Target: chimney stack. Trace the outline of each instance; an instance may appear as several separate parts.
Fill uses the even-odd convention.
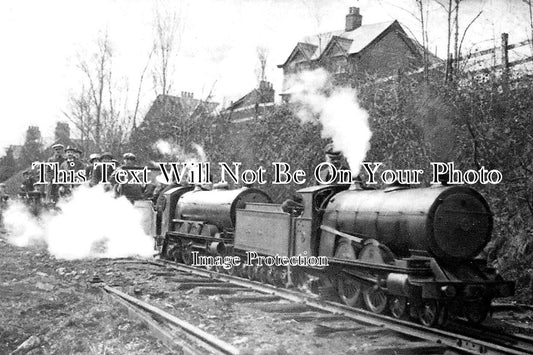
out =
[[[360,27],[362,23],[362,17],[359,12],[360,9],[357,7],[349,7],[349,12],[346,16],[346,20],[345,31],[351,31],[356,29]]]

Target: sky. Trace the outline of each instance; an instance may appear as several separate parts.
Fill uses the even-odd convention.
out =
[[[363,25],[397,19],[411,36],[420,37],[420,25],[412,14],[415,10],[415,0],[169,0],[165,1],[137,0],[8,0],[0,2],[0,42],[3,48],[0,58],[0,155],[7,145],[23,143],[26,129],[30,124],[39,126],[44,137],[50,142],[56,121],[66,121],[64,114],[68,109],[68,97],[79,90],[82,78],[78,66],[79,61],[88,57],[94,49],[97,39],[106,32],[112,44],[114,75],[120,84],[118,89],[128,93],[124,107],[130,107],[134,104],[133,95],[137,91],[140,74],[148,59],[154,36],[153,21],[155,10],[170,9],[179,14],[179,45],[172,59],[173,66],[171,94],[178,95],[183,91],[193,92],[195,98],[206,98],[210,92],[216,102],[225,103],[237,100],[257,85],[257,47],[268,50],[267,77],[279,94],[282,81],[282,70],[276,66],[284,62],[300,38],[314,34],[343,28],[346,14],[350,5],[359,7],[363,16]],[[470,21],[482,10],[481,15],[468,30],[463,49],[487,48],[499,42],[500,32],[508,32],[511,44],[528,38],[529,13],[522,0],[462,0],[459,22],[461,33]],[[429,10],[429,49],[444,58],[446,45],[446,13],[432,0],[425,0]],[[141,117],[147,111],[155,96],[150,69],[141,89]]]

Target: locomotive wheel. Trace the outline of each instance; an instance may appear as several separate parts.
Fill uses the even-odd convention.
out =
[[[218,273],[225,273],[226,270],[222,267],[224,266],[216,265],[214,267],[214,271]]]
[[[254,265],[252,268],[252,274],[253,280],[260,280],[260,276],[261,270],[262,267],[258,265]]]
[[[431,327],[435,325],[439,319],[440,313],[439,305],[437,301],[431,299],[423,300],[419,307],[418,313],[418,317],[421,324],[428,327]]]
[[[481,300],[477,302],[471,302],[467,303],[464,312],[466,317],[469,322],[476,325],[482,323],[486,318],[489,312],[490,308],[490,301],[485,300]]]
[[[181,262],[181,253],[180,249],[178,245],[175,245],[166,251],[164,258],[169,260],[177,262]]]
[[[256,273],[257,279],[259,281],[262,283],[266,283],[268,282],[268,278],[267,275],[268,271],[266,266],[259,266]]]
[[[441,305],[439,313],[439,316],[437,324],[440,326],[446,326],[450,320],[448,308],[446,305]]]
[[[275,286],[282,287],[287,287],[288,283],[288,272],[286,267],[278,266],[279,267],[274,267],[274,278]]]
[[[303,286],[305,279],[305,273],[300,270],[296,267],[291,267],[290,270],[290,278],[292,286],[297,288]]]
[[[367,308],[374,313],[380,314],[384,312],[387,308],[388,300],[387,296],[384,291],[380,288],[376,286],[366,287],[363,291],[363,299]]]
[[[389,309],[394,318],[401,319],[406,319],[407,312],[407,300],[405,297],[399,296],[396,296],[392,297],[389,303]]]
[[[189,246],[183,246],[181,250],[181,258],[183,263],[187,265],[191,265],[193,261],[192,248]]]
[[[343,303],[351,307],[359,306],[361,299],[362,285],[361,283],[346,275],[340,275],[337,280],[337,286],[338,294]],[[352,260],[356,260],[356,255],[354,250],[350,242],[346,241],[342,241],[338,246],[335,253],[335,258]]]
[[[254,280],[254,267],[256,266],[245,266],[244,271],[246,279],[247,277],[250,280]]]
[[[359,306],[361,300],[362,284],[359,282],[348,276],[343,275],[338,278],[337,288],[338,290],[338,295],[342,302],[348,306],[353,307]]]
[[[236,276],[240,277],[244,277],[244,266],[242,264],[238,264],[240,265],[237,265],[233,268],[231,269],[233,270],[232,273]]]
[[[275,274],[274,267],[272,266],[268,267],[267,266],[266,277],[266,282],[269,284],[274,285],[275,283]]]

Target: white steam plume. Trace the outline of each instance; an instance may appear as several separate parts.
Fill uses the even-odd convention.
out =
[[[164,140],[160,139],[154,145],[158,152],[170,158],[178,160],[182,162],[203,162],[207,161],[207,156],[202,146],[198,145],[200,144],[192,143],[191,145],[195,151],[194,153],[188,153],[180,146],[174,143]]]
[[[359,173],[363,161],[370,147],[370,139],[372,134],[368,122],[368,114],[358,103],[356,89],[350,88],[333,86],[330,75],[324,69],[319,69],[312,71],[306,71],[298,74],[289,79],[288,85],[291,89],[291,101],[299,105],[297,116],[304,122],[315,121],[317,115],[323,127],[321,134],[323,138],[331,138],[334,148],[342,152],[355,176]]]
[[[114,258],[118,257],[137,256],[147,257],[153,254],[153,238],[145,233],[141,224],[141,214],[126,198],[122,197],[115,199],[111,192],[105,192],[101,184],[92,188],[81,186],[75,189],[71,197],[58,203],[61,211],[45,213],[38,218],[29,212],[26,207],[18,201],[10,205],[4,215],[4,222],[8,235],[8,241],[19,246],[29,246],[40,241],[45,242],[49,252],[57,258],[66,259],[73,259],[103,257]]]
[[[7,209],[2,212],[3,225],[8,232],[8,241],[13,244],[20,247],[28,246],[28,245],[33,244],[44,238],[44,232],[39,221],[28,209],[21,201],[16,200],[14,201],[10,201]]]

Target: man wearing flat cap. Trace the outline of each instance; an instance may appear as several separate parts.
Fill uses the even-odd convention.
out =
[[[25,170],[22,175],[23,177],[23,181],[20,188],[20,193],[25,193],[29,192],[34,191],[34,185],[36,182],[34,178],[32,176],[30,170]]]
[[[46,194],[48,202],[56,202],[59,197],[59,186],[52,183],[53,174],[52,169],[48,167],[46,173],[47,177]],[[64,146],[58,143],[53,145],[52,144],[53,155],[46,161],[49,163],[57,163],[60,169],[61,164],[65,161],[64,154]]]
[[[325,160],[336,168],[337,170],[342,169],[349,169],[343,162],[343,158],[344,159],[343,155],[339,150],[335,149],[333,143],[328,143],[324,149],[325,153]],[[320,170],[320,177],[322,181],[331,181],[332,177],[335,172],[330,168]],[[331,182],[335,184],[335,181]]]
[[[99,162],[100,160],[100,155],[95,153],[94,153],[89,156],[89,161],[85,169],[86,177],[88,181],[91,181],[94,169],[94,163]]]
[[[70,147],[69,145],[65,151],[67,155],[67,159],[60,165],[60,169],[65,170],[73,170],[77,171],[80,170],[84,170],[85,168],[84,164],[81,162],[80,157],[82,152],[78,149],[75,147]]]
[[[0,183],[0,226],[2,223],[2,215],[1,210],[7,208],[8,200],[9,200],[9,196],[6,192],[6,188],[5,183]]]
[[[124,196],[133,203],[136,200],[143,199],[143,189],[142,185],[138,184],[131,184],[128,183],[124,184],[116,184],[115,190],[119,196]],[[125,153],[123,156],[124,164],[116,170],[127,170],[130,168],[135,168],[136,160],[136,156],[132,153]]]
[[[90,186],[94,186],[104,181],[104,168],[101,164],[93,168],[92,174],[90,182]],[[107,185],[106,190],[109,190],[111,185],[109,185],[112,180],[112,175],[115,169],[112,166],[108,165],[105,168]],[[103,152],[99,158],[99,162],[106,163],[111,163],[113,160],[113,155],[109,152]]]
[[[85,166],[80,159],[82,152],[78,148],[69,146],[65,151],[67,156],[66,160],[60,165],[60,169],[63,170],[76,171],[85,170]],[[71,189],[76,187],[80,185],[74,184],[67,184],[62,186],[64,194],[70,193]]]

